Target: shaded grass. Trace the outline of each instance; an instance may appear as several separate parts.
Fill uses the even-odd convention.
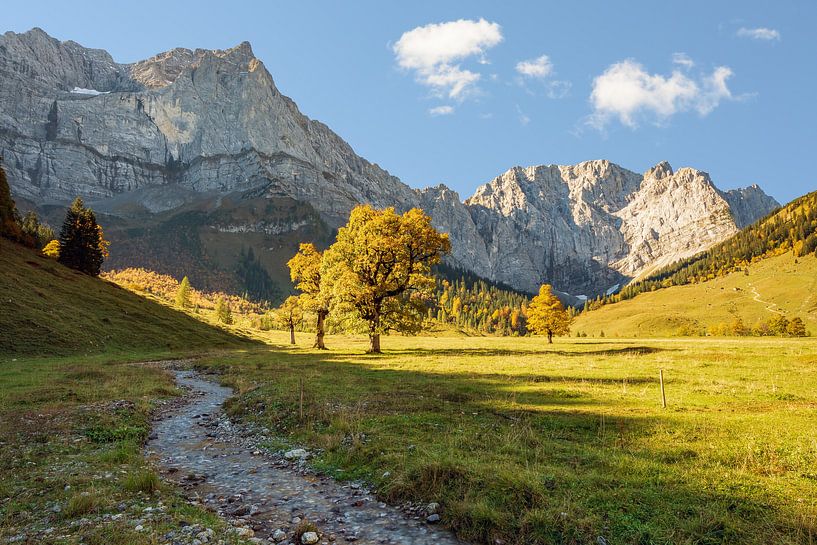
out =
[[[752,339],[732,340],[690,339],[646,341],[561,341],[549,349],[540,339],[386,337],[383,357],[364,356],[365,338],[330,338],[331,353],[306,350],[306,336],[302,347],[207,358],[197,364],[223,373],[223,379],[241,393],[229,403],[229,412],[274,430],[288,444],[307,444],[323,450],[315,461],[316,467],[341,478],[369,480],[388,501],[439,501],[444,521],[466,539],[489,543],[499,538],[508,543],[589,543],[602,536],[611,543],[781,543],[813,543],[817,537],[817,425],[817,343],[813,340]],[[664,368],[669,408],[661,410],[657,369]],[[305,382],[305,419],[299,419],[299,378]],[[270,341],[284,344],[283,334],[271,333]]]
[[[250,341],[231,332],[201,322],[186,314],[132,293],[112,283],[85,275],[62,266],[54,261],[4,239],[0,239],[0,293],[4,294],[0,312],[0,358],[33,355],[53,356],[80,353],[84,354],[105,353],[127,356],[132,351],[180,351],[189,352],[218,347],[236,347],[249,345]],[[90,377],[76,376],[77,381]],[[89,374],[97,371],[85,369]]]

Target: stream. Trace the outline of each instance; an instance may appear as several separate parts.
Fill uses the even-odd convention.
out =
[[[224,401],[232,395],[232,390],[205,379],[191,371],[174,371],[177,384],[192,391],[189,401],[168,411],[156,423],[147,445],[148,456],[155,460],[166,478],[177,483],[188,491],[188,495],[227,518],[237,522],[245,537],[254,534],[257,543],[292,543],[294,530],[303,519],[316,525],[322,537],[318,543],[334,543],[354,542],[363,544],[448,545],[462,544],[450,532],[426,522],[426,513],[409,514],[378,501],[366,487],[358,483],[340,483],[329,477],[312,474],[303,464],[263,450],[239,434],[221,409]]]

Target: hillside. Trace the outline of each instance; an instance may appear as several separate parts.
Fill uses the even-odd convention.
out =
[[[0,355],[63,355],[75,353],[113,353],[127,351],[155,352],[168,350],[191,351],[220,347],[238,346],[248,341],[220,329],[210,326],[184,314],[134,294],[111,283],[76,272],[21,246],[0,238],[0,291],[3,295],[0,307]]]
[[[721,323],[729,323],[739,316],[749,326],[772,317],[776,311],[783,311],[788,317],[801,316],[811,334],[817,334],[817,256],[811,255],[796,258],[789,252],[752,263],[746,267],[748,274],[742,269],[704,282],[674,286],[640,294],[631,299],[605,305],[598,309],[582,313],[575,321],[571,331],[598,337],[602,331],[607,336],[629,337],[660,336],[672,336],[682,334],[697,334]]]

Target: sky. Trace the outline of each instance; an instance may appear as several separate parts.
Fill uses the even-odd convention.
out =
[[[817,169],[813,169],[817,137],[817,1],[588,1],[584,2],[382,1],[152,1],[123,4],[109,1],[58,2],[29,0],[4,4],[0,31],[22,32],[37,26],[58,38],[108,50],[117,62],[134,62],[175,47],[228,48],[246,40],[271,73],[279,89],[296,101],[302,112],[329,125],[360,154],[416,188],[445,183],[467,198],[477,187],[514,166],[573,163],[605,158],[638,173],[665,159],[676,169],[687,165],[707,172],[722,190],[756,183],[782,203],[817,188]]]

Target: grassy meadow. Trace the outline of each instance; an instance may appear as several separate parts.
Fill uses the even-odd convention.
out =
[[[548,347],[541,338],[467,338],[385,337],[383,357],[365,356],[366,338],[330,338],[330,352],[312,351],[304,334],[298,348],[287,348],[285,334],[274,333],[268,339],[273,348],[204,358],[195,364],[219,372],[239,393],[228,408],[235,415],[276,431],[271,449],[300,443],[322,450],[314,463],[341,478],[359,478],[375,483],[382,497],[395,502],[406,500],[438,501],[444,508],[443,520],[465,538],[488,543],[591,543],[602,537],[610,543],[749,544],[817,542],[817,343],[811,339],[699,339],[637,340],[563,339]],[[658,369],[664,370],[668,408],[661,409]],[[304,415],[301,419],[299,380],[304,380]]]
[[[710,326],[731,323],[737,315],[749,326],[769,319],[775,310],[785,312],[787,317],[799,316],[813,335],[817,335],[817,258],[813,255],[795,258],[789,253],[761,260],[749,266],[749,274],[739,271],[701,283],[672,287],[641,294],[629,300],[603,306],[599,309],[581,314],[572,326],[572,332],[580,331],[597,338],[603,331],[606,336],[630,337],[671,336],[705,333]]]
[[[175,488],[162,483],[141,453],[155,405],[178,394],[167,372],[139,361],[191,356],[189,365],[212,371],[237,391],[227,408],[233,416],[270,429],[269,449],[301,445],[315,450],[314,466],[341,479],[361,479],[373,484],[382,498],[392,501],[440,502],[443,523],[474,543],[539,544],[815,544],[817,538],[817,338],[610,338],[637,330],[617,310],[685,287],[651,293],[587,314],[598,317],[606,338],[558,338],[553,346],[536,337],[465,337],[440,328],[433,336],[383,338],[384,355],[364,355],[369,341],[364,337],[328,336],[329,351],[311,350],[311,335],[298,333],[298,346],[288,345],[288,332],[263,332],[203,322],[213,317],[178,311],[107,283],[76,274],[28,251],[8,252],[0,246],[2,304],[0,320],[0,542],[35,528],[41,533],[27,543],[162,544],[166,533],[193,522],[213,527],[226,543],[240,543],[212,514],[187,504]],[[813,329],[810,293],[795,294],[759,263],[746,275],[731,276],[688,288],[713,290],[700,297],[733,297],[742,312],[768,313],[763,303],[757,310],[746,298],[741,282],[752,281],[764,298],[802,316]],[[802,260],[783,269],[808,281],[811,262]],[[660,406],[659,369],[664,369],[667,409]],[[137,533],[133,521],[145,519],[148,507],[155,513]],[[594,333],[582,316],[575,328]]]

